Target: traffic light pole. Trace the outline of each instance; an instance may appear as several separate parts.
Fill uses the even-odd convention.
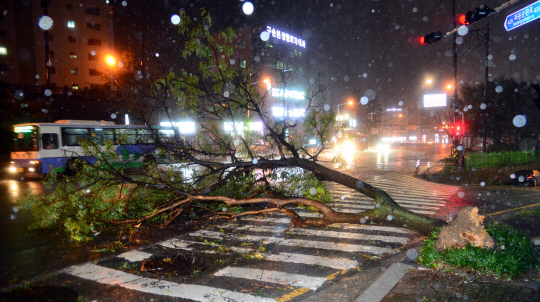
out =
[[[489,19],[488,17],[487,23],[485,47],[486,52],[485,56],[485,81],[484,98],[484,102],[487,106],[488,102],[488,87],[489,69],[488,65],[489,47],[489,34],[490,32]],[[484,113],[483,132],[482,145],[482,149],[484,153],[487,151],[486,142],[487,144],[487,135],[485,127],[485,115]]]
[[[453,113],[452,111],[453,117],[453,125],[457,124],[456,123],[456,103],[458,99],[457,70],[457,43],[456,41],[457,37],[457,33],[455,30],[453,33]],[[456,9],[456,0],[452,0],[452,12],[453,28],[457,28]],[[458,150],[456,149],[459,144],[459,137],[453,137],[453,141],[454,149],[452,150]],[[454,166],[457,167],[458,165],[458,159],[456,155]]]

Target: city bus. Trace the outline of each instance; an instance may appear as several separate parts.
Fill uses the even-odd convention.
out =
[[[118,154],[122,154],[122,158],[126,160],[143,163],[144,161],[155,160],[157,151],[157,139],[165,143],[170,137],[172,130],[163,130],[157,131],[145,126],[116,125],[114,122],[106,121],[60,120],[53,123],[36,123],[18,124],[13,126],[13,149],[11,153],[11,163],[8,169],[11,174],[30,174],[43,175],[53,169],[57,172],[65,172],[76,159],[83,157],[81,147],[80,140],[91,140],[98,146],[103,145],[108,140],[113,141],[117,149]],[[127,143],[122,145],[118,142],[120,135],[125,138]],[[84,160],[93,163],[97,162],[96,158],[85,157]]]

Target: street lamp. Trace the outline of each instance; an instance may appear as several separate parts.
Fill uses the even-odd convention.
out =
[[[354,103],[354,101],[353,100],[349,100],[348,102],[340,104],[337,105],[337,113],[338,117],[340,117],[339,110],[339,106],[346,105],[346,104],[351,105],[355,104]]]
[[[111,55],[107,55],[106,58],[106,63],[110,66],[111,84],[111,92],[113,89],[113,67],[116,63],[116,59]]]
[[[431,79],[427,79],[426,82],[426,84],[432,84],[433,80]]]

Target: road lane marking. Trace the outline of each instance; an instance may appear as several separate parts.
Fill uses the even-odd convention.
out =
[[[134,262],[141,261],[145,259],[149,258],[153,255],[151,254],[136,250],[132,251],[131,251],[118,255],[117,257],[126,259],[127,261]]]
[[[297,289],[292,292],[281,297],[276,299],[276,302],[286,302],[292,300],[292,299],[304,294],[310,290],[309,288],[301,288]]]
[[[206,302],[225,301],[260,301],[268,302],[276,300],[267,298],[231,291],[225,289],[206,286],[193,284],[182,284],[161,280],[143,277],[108,268],[102,267],[98,265],[88,263],[83,265],[73,266],[63,271],[64,272],[81,278],[97,282],[102,284],[115,285],[129,289],[147,293]]]
[[[223,239],[225,236],[228,239],[232,239],[242,241],[251,241],[260,242],[264,244],[275,244],[283,246],[303,247],[348,252],[362,252],[376,254],[376,255],[390,252],[391,248],[373,246],[330,242],[309,240],[281,238],[264,236],[244,235],[230,234],[226,235],[219,232],[200,230],[200,231],[188,234],[191,236],[207,238],[218,239]]]
[[[325,283],[328,280],[324,277],[314,277],[305,275],[286,273],[286,272],[240,267],[225,267],[225,268],[215,273],[214,276],[220,276],[238,278],[271,283],[284,284],[291,286],[307,288],[315,290]]]
[[[289,232],[294,235],[314,236],[321,237],[326,237],[342,239],[367,240],[374,240],[386,242],[406,244],[410,241],[408,238],[403,237],[399,237],[379,235],[374,235],[346,232],[338,232],[330,230],[322,230],[298,228],[291,228],[293,229],[273,226],[257,226],[249,225],[239,226],[236,224],[231,223],[218,226],[216,228],[231,229],[242,231],[263,232],[282,233]]]

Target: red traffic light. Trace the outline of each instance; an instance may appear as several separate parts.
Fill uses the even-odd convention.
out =
[[[467,15],[463,14],[459,16],[459,23],[463,25],[468,25],[471,23],[467,22],[466,17],[466,16]]]

